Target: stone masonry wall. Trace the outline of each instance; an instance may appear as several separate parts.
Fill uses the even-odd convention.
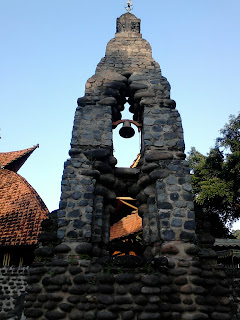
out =
[[[13,266],[11,267],[4,267],[0,268],[0,319],[24,319],[23,312],[23,305],[24,297],[26,293],[27,280],[28,272],[28,267],[17,267]]]
[[[69,160],[65,163],[62,184],[62,192],[58,217],[58,237],[60,244],[48,246],[45,242],[36,252],[39,257],[30,270],[28,282],[25,312],[27,319],[116,320],[205,320],[232,320],[230,304],[228,283],[220,266],[214,265],[214,255],[209,244],[205,243],[204,251],[199,249],[197,236],[195,232],[195,217],[193,209],[189,168],[185,160],[183,133],[180,115],[176,109],[176,102],[170,98],[170,86],[167,80],[163,77],[158,63],[153,60],[150,46],[140,33],[140,20],[128,12],[117,19],[117,33],[107,46],[105,57],[98,64],[95,75],[87,81],[85,96],[78,99],[78,105],[75,116]],[[110,253],[110,230],[112,218],[116,214],[117,200],[118,196],[133,197],[143,222],[142,252],[137,256],[125,256],[113,257]],[[112,130],[121,122],[122,112],[128,102],[134,120],[141,129],[141,158],[136,168],[116,168],[117,160],[113,156]]]
[[[35,262],[30,270],[29,283],[31,283],[27,288],[28,294],[26,298],[26,304],[25,313],[28,319],[44,319],[55,320],[59,319],[84,320],[187,320],[201,320],[205,319],[220,320],[232,320],[229,284],[221,267],[216,265],[212,266],[205,260],[201,260],[196,251],[189,247],[188,252],[194,259],[179,259],[177,253],[173,251],[169,258],[164,256],[150,260],[139,257],[129,256],[113,258],[107,257],[92,257],[93,247],[88,243],[79,243],[76,248],[75,255],[69,255],[65,252],[73,252],[70,248],[62,244],[56,247],[52,259],[48,258],[43,262]]]

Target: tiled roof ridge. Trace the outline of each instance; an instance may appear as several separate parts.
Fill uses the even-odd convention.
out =
[[[11,164],[12,163],[18,159],[28,154],[29,152],[29,156],[36,148],[39,148],[39,144],[38,144],[34,146],[33,147],[21,150],[12,151],[8,152],[0,152],[0,156],[3,155],[1,156],[5,155],[7,158],[7,156],[16,154],[17,155],[4,164],[2,166],[1,162],[0,165],[2,169],[7,165]]]

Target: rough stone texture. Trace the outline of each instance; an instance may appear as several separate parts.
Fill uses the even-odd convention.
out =
[[[140,20],[128,12],[117,19],[117,32],[114,38],[108,43],[105,56],[98,65],[95,74],[86,83],[85,97],[79,98],[75,116],[71,144],[70,159],[65,162],[62,180],[62,190],[60,206],[58,213],[58,239],[63,244],[48,250],[42,247],[38,251],[42,256],[44,262],[34,264],[30,270],[30,275],[40,277],[29,284],[25,308],[29,319],[30,310],[42,308],[43,315],[35,313],[36,319],[134,320],[227,319],[231,311],[227,303],[230,292],[227,284],[221,276],[215,274],[215,267],[208,261],[217,257],[207,248],[200,251],[196,245],[195,218],[191,193],[192,189],[188,164],[185,160],[183,133],[180,115],[176,109],[176,102],[170,98],[170,86],[167,79],[163,77],[158,63],[153,60],[150,44],[140,35]],[[116,196],[135,196],[143,226],[143,244],[141,248],[142,256],[127,256],[111,257],[111,249],[114,244],[110,243],[110,227],[116,217]],[[115,168],[116,161],[113,157],[112,131],[117,125],[127,100],[134,118],[141,126],[141,158],[136,169]],[[212,241],[209,237],[205,237],[205,242]]]
[[[26,291],[28,271],[28,267],[17,267],[11,266],[13,267],[6,267],[0,268],[0,319],[5,318],[18,319],[18,317],[21,317],[23,310],[23,306],[24,296],[26,295]],[[35,282],[39,282],[39,277],[35,277]],[[34,281],[34,279],[31,280]]]
[[[183,157],[184,151],[183,133],[180,116],[176,108],[176,103],[170,97],[170,86],[167,80],[163,77],[158,63],[154,61],[149,43],[143,39],[140,33],[140,20],[128,13],[121,16],[117,21],[117,32],[114,38],[108,43],[105,56],[98,65],[95,74],[87,81],[85,94],[83,98],[78,99],[78,107],[75,115],[70,154],[72,158],[66,161],[62,182],[62,191],[59,214],[59,226],[58,235],[60,239],[75,241],[109,243],[109,221],[111,214],[105,205],[114,203],[115,197],[126,189],[125,185],[130,180],[134,182],[129,189],[129,195],[136,197],[142,204],[140,213],[143,213],[144,241],[150,245],[161,239],[168,241],[193,241],[195,226],[194,216],[187,213],[193,209],[189,169]],[[130,110],[133,114],[133,119],[142,125],[141,166],[137,169],[128,170],[114,169],[114,164],[111,159],[113,147],[112,136],[113,123],[121,119],[121,114],[127,98],[130,105]],[[117,179],[122,179],[122,189],[118,186]]]
[[[41,276],[42,289],[40,295],[30,291],[26,297],[25,308],[25,313],[28,319],[81,319],[84,314],[86,319],[132,319],[136,320],[143,319],[166,319],[170,320],[181,319],[231,319],[231,300],[226,296],[229,286],[229,282],[224,280],[224,274],[220,266],[213,266],[199,259],[194,261],[179,259],[177,265],[172,262],[176,260],[174,255],[173,260],[169,259],[168,273],[159,265],[150,269],[143,268],[137,271],[122,267],[118,272],[112,259],[108,265],[99,265],[97,259],[91,258],[92,272],[89,268],[89,264],[80,259],[74,261],[75,266],[65,264],[65,276],[60,278],[53,275],[48,277],[49,281],[43,281],[46,277],[40,268],[39,263],[32,266],[33,273]],[[54,278],[63,285],[52,293],[48,293],[48,289]],[[48,274],[52,274],[53,262],[48,262]],[[238,282],[235,282],[235,290],[238,290]],[[94,271],[97,264],[99,267],[97,272]],[[69,276],[74,270],[74,276]],[[63,283],[67,284],[66,291]]]

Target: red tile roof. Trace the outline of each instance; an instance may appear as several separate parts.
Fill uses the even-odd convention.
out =
[[[35,149],[39,147],[39,145],[34,146],[34,147],[18,151],[8,152],[0,153],[0,167],[3,169],[7,169],[12,171],[17,172],[27,159],[32,153]]]
[[[37,243],[37,239],[40,232],[41,224],[42,220],[46,219],[49,213],[47,208],[37,193],[32,187],[24,178],[12,171],[5,169],[0,169],[0,245],[3,246],[29,245]]]
[[[125,237],[129,235],[140,231],[141,229],[142,231],[142,219],[138,214],[135,210],[135,212],[125,217],[113,225],[110,229],[110,241],[118,238]]]

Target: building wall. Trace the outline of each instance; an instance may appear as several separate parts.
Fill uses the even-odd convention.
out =
[[[19,319],[23,320],[25,318],[23,315],[23,304],[26,293],[27,280],[28,272],[29,267],[18,267],[13,266],[9,267],[4,267],[0,268],[0,319]]]

